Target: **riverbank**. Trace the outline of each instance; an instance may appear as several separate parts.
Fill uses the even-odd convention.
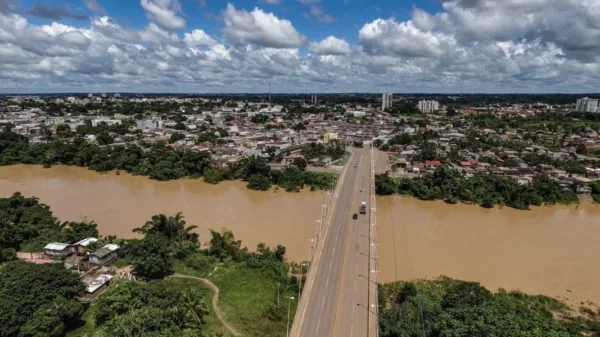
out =
[[[543,296],[533,296],[518,292],[508,291],[491,292],[476,283],[442,277],[435,280],[420,280],[412,282],[397,282],[379,286],[380,326],[381,337],[410,336],[434,337],[440,336],[595,336],[600,332],[600,312],[597,308],[583,307],[580,312],[573,313],[568,306],[558,300]]]

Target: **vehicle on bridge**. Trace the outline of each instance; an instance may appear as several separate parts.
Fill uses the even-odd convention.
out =
[[[360,206],[359,210],[360,208],[360,214],[366,214],[367,207],[367,203],[364,201],[362,202],[361,202]]]

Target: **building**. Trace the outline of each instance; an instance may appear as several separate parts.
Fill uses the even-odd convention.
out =
[[[423,100],[418,102],[418,106],[419,110],[423,113],[431,113],[436,111],[439,110],[439,102],[434,100]]]
[[[317,95],[311,95],[311,103],[312,105],[316,105],[318,104],[318,100]]]
[[[382,98],[382,111],[392,107],[392,105],[393,95],[390,93],[383,93]]]
[[[119,246],[115,244],[108,244],[99,250],[88,255],[89,263],[97,265],[103,265],[117,258],[117,251],[119,248]]]
[[[339,138],[338,133],[334,133],[328,132],[324,134],[324,138],[323,142],[326,144],[333,140],[339,140]]]
[[[69,244],[63,243],[49,243],[44,247],[44,251],[46,255],[50,256],[57,257],[67,256],[74,252],[74,248]]]
[[[597,99],[591,99],[587,97],[580,99],[577,100],[576,105],[575,111],[578,112],[584,112],[595,113],[599,111],[599,100]]]

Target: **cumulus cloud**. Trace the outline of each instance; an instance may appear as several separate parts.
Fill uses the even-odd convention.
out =
[[[178,2],[165,0],[140,0],[150,21],[144,28],[132,28],[122,25],[105,13],[74,25],[61,23],[37,24],[24,14],[15,11],[15,0],[0,0],[0,91],[10,91],[17,79],[21,88],[42,88],[46,91],[147,91],[250,92],[263,91],[266,78],[283,91],[297,92],[390,91],[450,92],[487,91],[597,91],[597,75],[600,71],[600,23],[600,3],[596,0],[469,0],[444,0],[438,14],[415,8],[407,20],[385,17],[377,18],[356,29],[357,43],[352,45],[338,35],[308,42],[290,21],[258,8],[247,12],[229,5],[223,10],[223,36],[215,37],[205,27],[175,32],[186,27]]]
[[[206,34],[203,30],[196,29],[189,33],[185,33],[183,40],[187,45],[191,47],[202,46],[211,46],[217,43],[210,35]]]
[[[145,11],[148,18],[162,28],[170,30],[183,29],[187,21],[177,15],[181,12],[181,6],[178,0],[140,0],[141,5]]]
[[[279,48],[297,48],[303,45],[306,39],[304,36],[297,31],[289,20],[280,19],[272,13],[265,13],[262,9],[256,8],[251,12],[243,10],[237,10],[233,5],[229,3],[223,14],[225,25],[224,32],[231,41],[238,43],[249,43],[264,47]]]
[[[283,2],[283,0],[260,0],[260,1],[268,4],[277,5]]]
[[[313,52],[323,55],[345,55],[351,53],[350,45],[345,40],[337,38],[333,36],[328,36],[328,37],[318,42],[311,42],[308,48]]]

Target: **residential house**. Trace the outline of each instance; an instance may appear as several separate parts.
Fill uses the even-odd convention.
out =
[[[91,264],[100,265],[104,265],[109,262],[117,258],[117,251],[119,248],[119,246],[115,244],[108,244],[99,250],[88,255],[88,259]]]
[[[72,245],[64,243],[49,243],[44,247],[44,251],[46,255],[56,257],[62,257],[67,256],[73,253],[74,252],[74,248]]]

